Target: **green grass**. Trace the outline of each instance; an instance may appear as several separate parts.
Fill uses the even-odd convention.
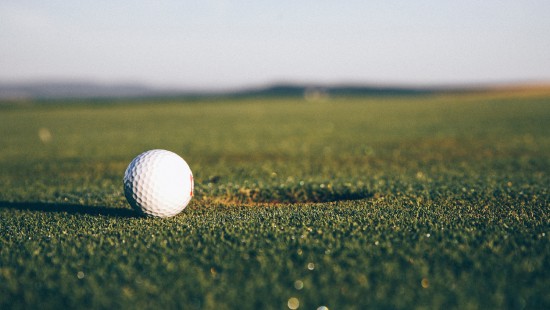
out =
[[[550,97],[465,96],[442,97],[362,98],[338,98],[316,103],[292,99],[209,100],[190,102],[59,103],[0,106],[0,308],[85,308],[284,309],[297,298],[300,309],[416,308],[421,309],[550,308],[550,217],[549,213],[550,155]],[[195,177],[195,198],[181,214],[170,219],[140,218],[128,207],[122,192],[122,179],[126,166],[138,154],[152,148],[170,149],[188,160]]]

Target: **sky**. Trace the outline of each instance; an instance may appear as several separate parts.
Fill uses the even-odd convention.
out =
[[[131,1],[109,0],[1,0],[0,5],[0,82],[15,82],[43,80],[76,80],[106,83],[140,83],[152,86],[194,89],[213,89],[234,88],[282,82],[431,85],[527,82],[550,82],[550,0],[472,0],[452,1],[430,0],[372,0],[293,0],[268,1],[222,0],[137,0]]]

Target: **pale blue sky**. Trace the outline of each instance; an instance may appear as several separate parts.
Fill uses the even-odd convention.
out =
[[[550,81],[550,0],[470,0],[452,1],[430,0],[361,1],[349,0],[274,1],[212,0],[207,1],[145,0],[126,1],[88,0],[77,1],[59,0],[2,0],[0,4],[0,81],[20,81],[42,79],[74,79],[104,82],[137,82],[159,86],[191,88],[221,88],[257,85],[281,81],[335,83],[347,82],[370,83],[439,84]]]

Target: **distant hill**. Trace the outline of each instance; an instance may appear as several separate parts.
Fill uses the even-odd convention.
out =
[[[236,96],[250,96],[267,97],[271,96],[276,97],[282,96],[297,97],[303,96],[307,98],[309,97],[340,96],[369,96],[392,95],[415,95],[430,94],[443,91],[443,88],[426,88],[381,86],[359,85],[317,85],[313,84],[309,85],[295,84],[276,84],[267,87],[245,90],[233,93]]]
[[[333,86],[294,84],[277,84],[254,88],[221,92],[196,92],[174,89],[162,89],[136,84],[104,84],[85,82],[31,82],[27,83],[0,83],[0,99],[57,99],[80,98],[119,98],[193,96],[240,97],[273,97],[277,96],[296,97],[314,97],[352,95],[356,96],[367,95],[402,95],[425,94],[434,93],[437,89],[421,88],[389,87],[367,86],[347,85]]]
[[[305,84],[274,84],[260,87],[221,92],[195,91],[188,91],[180,89],[162,89],[139,84],[104,84],[88,82],[77,82],[39,82],[17,83],[0,83],[0,100],[43,99],[83,99],[106,98],[163,98],[186,97],[198,98],[203,97],[234,97],[238,98],[249,97],[303,97],[307,99],[322,99],[332,96],[401,96],[438,94],[442,93],[473,92],[531,93],[538,92],[550,93],[550,84],[516,85],[504,85],[456,87],[409,87],[341,84],[337,85]]]
[[[135,97],[157,95],[166,92],[161,90],[138,84],[103,84],[87,82],[30,82],[26,83],[0,83],[0,99],[43,99],[78,98],[97,98],[124,97]]]

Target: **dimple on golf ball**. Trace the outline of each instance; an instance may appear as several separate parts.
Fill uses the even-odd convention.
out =
[[[189,203],[193,195],[193,189],[194,185],[192,172],[185,160],[175,153],[165,150],[156,149],[147,151],[134,158],[125,171],[124,180],[124,193],[127,200],[132,207],[138,212],[148,216],[165,217],[171,217],[181,212]]]

